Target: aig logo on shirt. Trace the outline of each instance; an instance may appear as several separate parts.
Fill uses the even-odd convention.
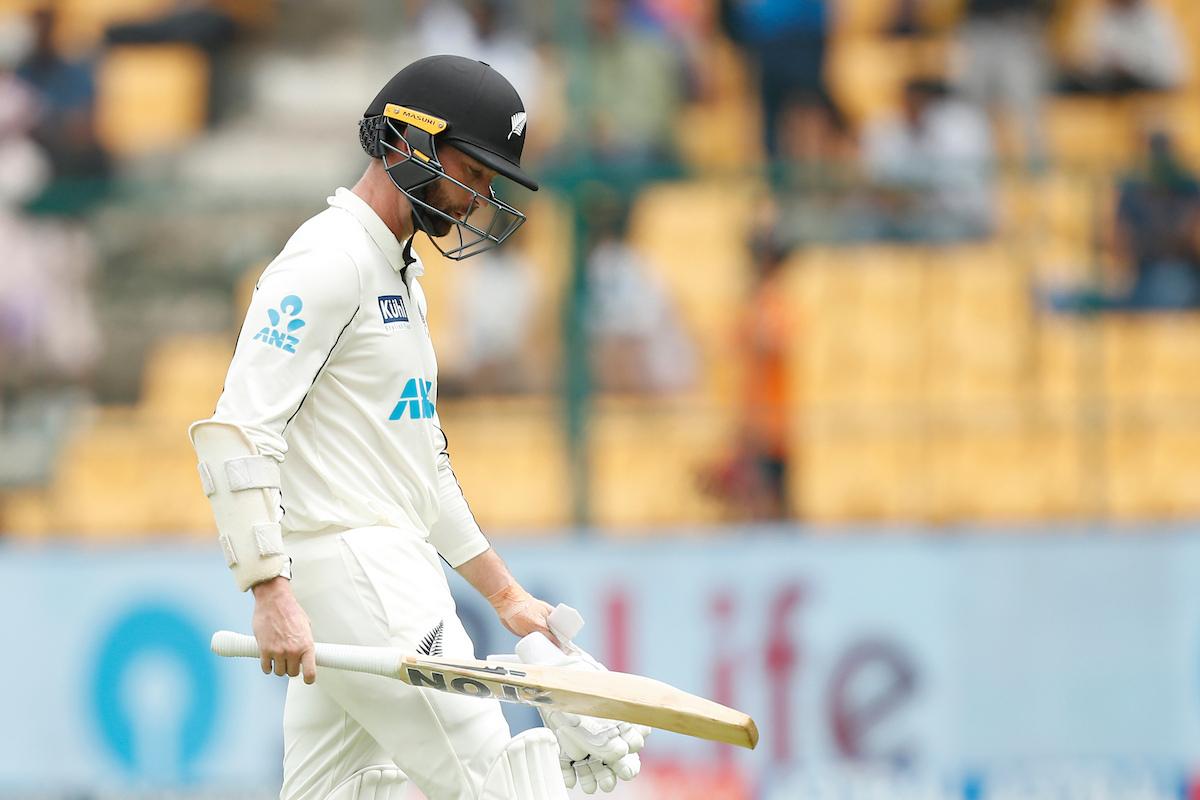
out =
[[[389,416],[389,420],[399,420],[405,417],[415,420],[433,418],[435,411],[435,407],[429,396],[429,391],[432,386],[432,382],[411,377],[405,384],[399,401]]]
[[[398,295],[387,295],[376,298],[385,328],[389,328],[394,325],[401,327],[409,327],[409,319],[403,297]]]

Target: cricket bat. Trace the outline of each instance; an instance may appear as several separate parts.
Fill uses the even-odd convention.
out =
[[[317,666],[352,671],[398,679],[415,687],[536,706],[547,706],[574,713],[628,722],[753,749],[758,741],[757,727],[751,716],[654,679],[629,673],[574,670],[565,667],[503,663],[412,654],[393,648],[318,643],[314,646]],[[212,637],[211,650],[219,656],[259,658],[257,641],[251,636],[221,630]]]

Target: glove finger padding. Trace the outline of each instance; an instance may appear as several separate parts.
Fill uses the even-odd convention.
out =
[[[570,759],[564,755],[560,755],[560,767],[566,789],[574,788],[577,782],[576,771]]]
[[[616,784],[616,775],[609,766],[594,758],[589,758],[573,765],[577,774],[580,787],[586,794],[594,794],[598,788],[604,792],[611,792]]]
[[[612,764],[612,769],[618,779],[625,781],[633,780],[640,773],[640,756],[635,753],[631,753]]]
[[[609,764],[631,752],[628,745],[621,736],[618,723],[602,719],[576,715],[550,710],[543,712],[543,720],[550,729],[555,732],[563,752],[576,762],[591,755]]]
[[[589,758],[585,760],[573,763],[573,768],[577,775],[579,786],[585,794],[592,794],[596,791],[597,785],[597,781],[592,768],[592,762]]]
[[[635,754],[639,752],[644,748],[646,736],[650,734],[650,728],[647,726],[628,723],[621,721],[618,725],[619,736],[626,742],[629,754]]]

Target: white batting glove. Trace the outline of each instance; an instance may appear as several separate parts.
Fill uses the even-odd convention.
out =
[[[643,748],[650,729],[645,726],[593,717],[552,709],[538,709],[546,726],[555,733],[560,745],[560,765],[567,788],[573,788],[577,782],[585,793],[592,794],[598,788],[606,793],[612,791],[618,780],[630,781],[640,773],[640,759],[637,753]],[[582,626],[582,620],[574,609],[560,605],[548,618],[550,628],[568,652],[559,649],[540,633],[529,634],[518,643],[516,653],[523,663],[552,665],[585,670],[606,671],[604,666],[570,641]]]

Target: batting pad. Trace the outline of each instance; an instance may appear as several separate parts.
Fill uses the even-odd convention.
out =
[[[546,728],[539,727],[522,732],[511,740],[490,768],[478,800],[567,800],[568,796],[559,764],[559,748],[554,734]]]

